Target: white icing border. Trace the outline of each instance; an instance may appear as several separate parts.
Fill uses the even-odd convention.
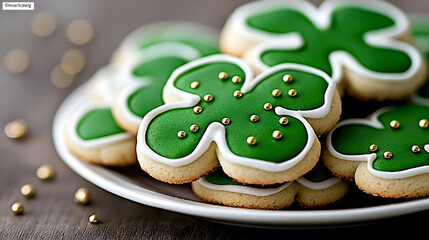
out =
[[[279,34],[272,34],[259,30],[251,28],[246,24],[246,20],[249,15],[257,12],[261,12],[282,6],[300,11],[314,23],[314,25],[320,29],[325,29],[330,25],[331,15],[336,8],[343,6],[352,6],[371,10],[388,16],[395,21],[395,25],[389,28],[369,32],[364,35],[364,39],[368,45],[400,50],[407,53],[411,60],[411,66],[406,72],[400,73],[382,73],[371,71],[363,66],[348,53],[343,51],[337,51],[330,54],[329,59],[332,69],[332,80],[338,84],[342,80],[343,72],[343,66],[345,66],[353,72],[370,78],[388,82],[392,82],[407,81],[417,76],[420,69],[423,63],[422,57],[417,49],[413,45],[393,39],[407,32],[409,28],[409,23],[407,18],[403,12],[394,6],[386,2],[380,1],[352,1],[348,0],[336,1],[326,1],[321,4],[319,8],[305,1],[295,0],[284,1],[269,0],[265,1],[259,1],[246,4],[235,10],[230,19],[234,25],[241,33],[250,39],[264,41],[250,50],[250,54],[258,67],[264,70],[270,68],[263,63],[259,57],[263,51],[274,48],[279,49],[294,49],[302,46],[303,40],[299,33]]]
[[[149,112],[143,119],[139,127],[137,138],[137,146],[142,153],[149,158],[164,164],[177,167],[186,165],[193,162],[203,154],[208,148],[212,141],[216,142],[221,154],[228,160],[237,164],[272,172],[278,172],[286,170],[296,165],[310,150],[315,140],[315,133],[311,126],[303,117],[316,116],[322,117],[327,115],[330,110],[330,106],[335,89],[335,85],[330,79],[328,75],[319,70],[307,66],[295,64],[282,64],[276,66],[253,79],[253,71],[248,64],[241,59],[229,55],[219,54],[202,58],[191,62],[180,67],[173,72],[165,86],[166,89],[173,94],[180,97],[182,101],[163,105]],[[220,123],[216,122],[211,123],[207,128],[202,138],[192,153],[184,157],[177,159],[172,159],[161,156],[154,152],[146,143],[146,130],[153,118],[166,111],[177,108],[188,108],[197,104],[200,100],[199,96],[181,90],[174,87],[174,81],[182,74],[199,66],[214,62],[228,62],[236,65],[244,71],[245,75],[244,83],[242,87],[242,92],[248,92],[260,81],[266,77],[280,70],[287,69],[294,69],[309,72],[320,76],[328,82],[328,88],[325,95],[332,94],[325,101],[324,105],[314,110],[302,111],[289,110],[281,107],[276,107],[275,113],[279,114],[292,116],[300,120],[306,128],[308,139],[307,143],[303,150],[295,157],[287,161],[280,163],[275,163],[239,156],[231,152],[226,142],[224,126]]]
[[[71,117],[69,123],[66,127],[67,133],[71,140],[77,144],[81,147],[86,148],[95,148],[111,144],[125,140],[134,137],[134,136],[126,132],[116,134],[105,137],[94,139],[89,140],[85,140],[79,137],[76,130],[79,122],[85,114],[92,110],[100,108],[111,108],[110,103],[104,102],[97,102],[91,101],[85,103],[78,108]]]
[[[389,172],[377,170],[372,167],[377,155],[373,153],[357,155],[351,155],[343,154],[335,150],[332,144],[332,136],[334,131],[338,128],[345,125],[354,124],[361,124],[370,126],[379,129],[384,129],[383,125],[378,121],[378,117],[383,113],[394,109],[394,107],[386,107],[378,110],[372,114],[370,120],[364,119],[350,119],[342,121],[332,130],[328,134],[326,139],[326,143],[329,153],[333,156],[339,159],[354,161],[366,161],[369,172],[375,176],[382,178],[389,179],[396,179],[405,178],[425,173],[429,173],[429,166],[422,166],[405,170],[393,172]],[[425,144],[424,148],[429,154],[429,143]]]
[[[117,72],[113,69],[111,65],[106,65],[96,71],[93,75],[88,81],[90,81],[94,90],[90,95],[97,97],[101,97],[101,100],[105,102],[112,103],[114,100],[114,95],[117,90],[124,84],[121,80],[116,77]]]

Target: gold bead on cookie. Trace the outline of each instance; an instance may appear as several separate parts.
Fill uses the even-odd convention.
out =
[[[369,151],[372,152],[377,152],[378,150],[378,146],[374,144],[373,144],[369,146]]]
[[[228,79],[228,74],[225,72],[220,72],[218,76],[219,79],[224,80]]]
[[[392,158],[393,156],[393,154],[389,151],[385,151],[383,154],[383,158],[388,159]]]
[[[184,131],[180,131],[177,133],[177,137],[181,139],[185,138],[186,136],[186,132]]]
[[[88,189],[86,188],[80,188],[75,192],[74,197],[74,201],[77,203],[84,205],[89,203],[90,201],[90,193]]]
[[[20,215],[23,214],[24,210],[22,203],[18,202],[14,202],[16,203],[13,203],[11,207],[11,211],[16,215]]]
[[[237,90],[235,91],[234,91],[233,95],[235,96],[233,97],[240,98],[244,95],[243,94],[241,91]]]
[[[420,153],[421,150],[419,146],[417,145],[413,145],[411,148],[412,152],[415,153]]]
[[[235,83],[240,83],[242,81],[241,77],[237,76],[233,76],[235,77],[232,77],[232,82]]]
[[[201,84],[197,81],[195,81],[191,83],[190,87],[193,89],[198,88],[200,85]]]
[[[295,89],[291,89],[288,91],[288,95],[292,97],[294,97],[298,94],[296,90]]]
[[[286,83],[290,83],[294,80],[293,79],[292,75],[287,74],[283,76],[283,81]]]
[[[280,97],[282,93],[281,92],[279,89],[274,89],[272,92],[272,96],[276,98]]]
[[[277,140],[281,139],[283,135],[282,134],[279,130],[275,130],[274,132],[273,130],[272,137]]]
[[[204,101],[209,102],[213,101],[214,99],[214,97],[210,94],[206,94],[204,97]]]
[[[429,120],[427,119],[421,119],[419,122],[419,126],[422,128],[427,129],[429,126]]]
[[[93,214],[89,216],[88,221],[91,223],[95,224],[99,223],[99,219],[97,215]]]
[[[199,106],[195,106],[193,109],[194,113],[198,114],[202,112],[204,110]]]
[[[400,122],[396,120],[392,120],[389,124],[391,128],[392,127],[394,129],[398,129],[400,126]]]
[[[229,125],[231,122],[232,121],[228,118],[223,118],[222,120],[222,124],[225,125]]]
[[[250,116],[250,121],[255,123],[256,122],[260,121],[259,120],[259,116],[254,114]]]
[[[33,197],[35,194],[35,189],[33,185],[29,184],[26,184],[22,186],[20,190],[21,194],[26,197],[29,198]]]
[[[190,127],[190,131],[194,133],[198,132],[199,130],[199,126],[195,124],[192,124]]]
[[[265,103],[264,106],[264,110],[268,111],[272,109],[272,104],[268,103]]]
[[[247,139],[247,143],[250,145],[255,145],[257,142],[256,138],[252,136],[249,136]]]
[[[279,119],[279,123],[284,126],[288,124],[289,122],[289,120],[285,117],[283,117]]]

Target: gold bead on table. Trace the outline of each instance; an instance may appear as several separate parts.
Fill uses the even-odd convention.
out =
[[[242,81],[241,77],[237,76],[233,76],[235,77],[232,77],[232,82],[235,83],[240,83]]]
[[[283,135],[282,134],[279,130],[275,130],[274,132],[273,130],[272,137],[277,140],[281,139]]]
[[[287,74],[283,76],[283,81],[287,83],[291,83],[293,80],[293,79],[292,75]]]
[[[247,143],[250,145],[256,145],[257,141],[255,137],[251,136],[250,135],[247,139]]]
[[[272,104],[269,103],[265,103],[264,106],[264,110],[268,111],[272,109],[273,105],[272,107]]]
[[[243,94],[241,91],[237,90],[235,91],[234,91],[233,95],[235,96],[233,97],[240,98],[244,95]]]
[[[287,125],[288,125],[289,121],[286,117],[283,117],[279,119],[279,123],[284,126]]]
[[[225,125],[229,125],[231,122],[232,121],[228,118],[223,118],[222,120],[222,124]]]
[[[417,145],[413,145],[411,148],[412,152],[415,153],[420,153],[421,152],[421,148]]]
[[[181,139],[184,139],[187,135],[185,131],[180,131],[177,133],[177,137]]]
[[[199,106],[195,106],[193,109],[194,113],[198,114],[202,112],[204,110]]]
[[[25,121],[21,120],[17,120],[9,122],[5,125],[4,130],[6,136],[12,139],[17,139],[22,138],[26,135],[27,131],[27,125]]]
[[[429,120],[427,119],[421,119],[419,122],[419,126],[422,128],[427,129],[429,126]]]
[[[391,120],[393,121],[390,121],[389,125],[394,129],[398,129],[400,126],[400,122],[396,120]]]
[[[282,94],[280,90],[278,89],[274,89],[272,92],[272,96],[276,98],[280,97]]]
[[[46,180],[52,179],[54,176],[54,171],[53,167],[47,164],[45,164],[43,165],[37,169],[37,176],[39,179]]]
[[[385,151],[383,154],[383,158],[387,159],[391,159],[393,156],[393,154],[389,151]]]
[[[29,198],[33,197],[35,194],[35,189],[33,185],[29,184],[26,184],[22,186],[20,190],[21,194],[26,197]]]
[[[195,124],[192,124],[190,127],[190,131],[194,133],[198,132],[199,130],[199,126]]]
[[[88,221],[93,224],[95,224],[99,223],[99,219],[97,215],[93,214],[89,216]]]
[[[210,94],[206,94],[204,97],[204,101],[209,102],[213,101],[214,99],[214,97]]]
[[[254,123],[259,121],[259,116],[254,114],[250,116],[250,121]]]
[[[228,74],[225,72],[220,72],[218,76],[219,79],[224,80],[228,79]]]
[[[298,93],[297,92],[295,89],[291,89],[288,91],[288,95],[292,97],[293,97],[297,96]]]
[[[378,146],[374,144],[373,144],[369,146],[369,151],[373,153],[373,152],[377,152],[378,150]]]
[[[191,83],[190,87],[193,89],[195,89],[199,87],[200,85],[201,84],[197,81],[195,81]]]
[[[80,188],[75,192],[74,197],[74,201],[77,203],[84,205],[89,203],[90,201],[90,193],[88,189],[86,188]]]
[[[24,210],[22,203],[18,202],[14,202],[16,203],[13,203],[11,207],[11,211],[16,215],[20,215],[23,214]]]

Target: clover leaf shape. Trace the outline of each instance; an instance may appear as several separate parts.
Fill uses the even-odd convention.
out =
[[[319,70],[306,66],[294,64],[279,65],[254,78],[251,68],[242,59],[223,54],[206,57],[189,63],[175,70],[164,88],[164,98],[168,103],[146,114],[140,125],[137,137],[137,152],[141,167],[154,177],[167,182],[180,183],[195,180],[218,167],[218,159],[226,174],[238,181],[246,183],[270,184],[294,180],[309,171],[317,162],[320,150],[319,143],[312,127],[304,117],[321,119],[327,115],[330,111],[335,85],[327,75]],[[167,176],[157,176],[153,163],[174,173],[187,169],[193,169],[192,164],[198,164],[201,169],[188,172],[180,179],[172,179]],[[234,174],[230,169],[247,169],[249,173],[262,174],[261,180],[249,180],[245,173]]]

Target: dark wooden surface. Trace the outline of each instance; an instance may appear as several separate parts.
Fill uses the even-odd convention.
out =
[[[421,237],[428,225],[429,211],[373,223],[336,229],[320,229],[313,232],[294,230],[271,230],[231,226],[141,205],[121,198],[105,191],[86,181],[69,169],[57,155],[53,146],[51,134],[52,121],[57,108],[64,98],[75,88],[85,81],[99,68],[108,63],[110,55],[122,38],[134,29],[146,23],[163,20],[182,20],[197,21],[220,29],[228,15],[245,0],[223,1],[173,0],[127,1],[86,1],[82,0],[66,1],[39,1],[35,0],[35,11],[0,11],[0,60],[11,48],[23,48],[28,51],[30,58],[30,68],[22,74],[11,74],[0,65],[0,127],[12,120],[21,119],[27,121],[30,130],[26,138],[19,140],[8,139],[2,132],[0,136],[0,239],[202,239],[244,239],[274,236],[290,237],[294,234],[320,233],[337,237],[341,234],[348,234],[372,236],[380,234],[403,232]],[[83,51],[87,58],[87,65],[83,71],[69,88],[60,90],[54,87],[49,80],[50,71],[60,60],[63,53],[71,48],[77,48]],[[76,18],[88,18],[95,27],[95,38],[89,44],[77,47],[67,41],[65,33],[67,24]],[[52,36],[42,39],[32,34],[30,28],[31,19],[36,11],[47,10],[54,12],[59,20],[59,26]],[[429,4],[423,0],[399,1],[394,3],[409,12],[429,12]],[[73,201],[73,194],[80,187],[86,187],[92,192],[92,203],[86,206],[77,205]],[[36,171],[39,166],[46,163],[54,167],[56,175],[51,181],[41,181],[36,176]],[[28,182],[35,186],[37,193],[33,199],[26,199],[20,195],[20,187]],[[26,212],[21,216],[14,216],[10,210],[10,205],[16,201],[22,201]],[[96,225],[88,223],[88,216],[94,212],[100,217],[101,223]]]

